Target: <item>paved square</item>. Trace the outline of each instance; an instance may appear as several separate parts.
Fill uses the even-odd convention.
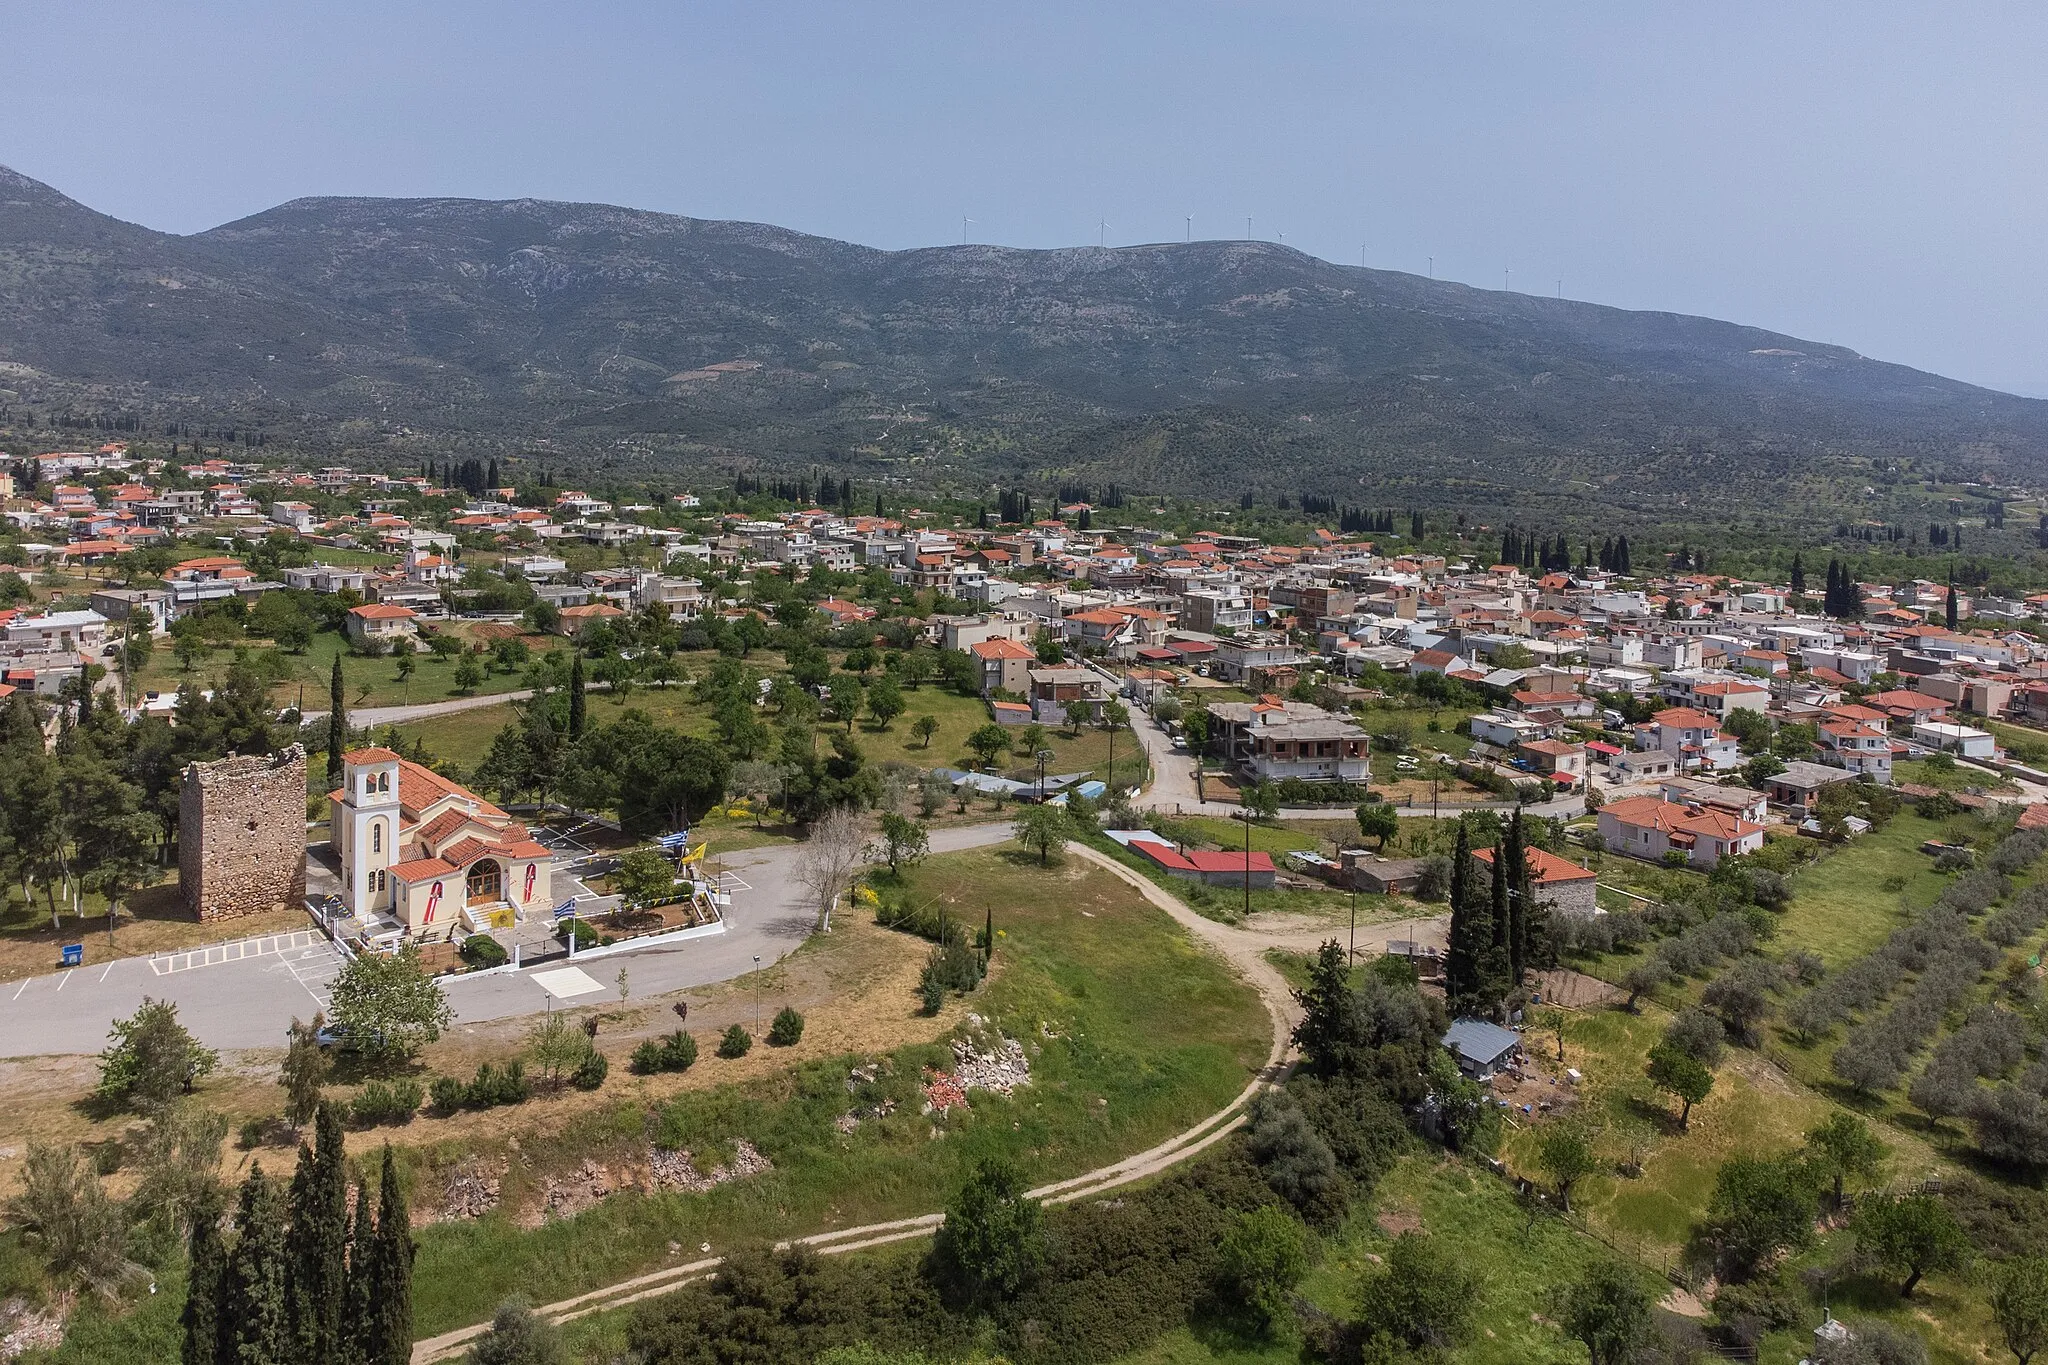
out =
[[[603,986],[580,969],[573,967],[564,967],[534,974],[530,979],[556,998],[565,999],[580,995],[605,990]]]

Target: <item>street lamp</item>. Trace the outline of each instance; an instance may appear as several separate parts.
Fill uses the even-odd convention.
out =
[[[761,977],[760,973],[761,959],[760,955],[754,955],[753,960],[756,980],[755,1023],[755,1031],[757,1035],[760,1030],[760,995]]]
[[[1037,771],[1037,795],[1039,802],[1043,803],[1045,796],[1044,782],[1047,765],[1057,756],[1048,748],[1039,748],[1034,755]]]

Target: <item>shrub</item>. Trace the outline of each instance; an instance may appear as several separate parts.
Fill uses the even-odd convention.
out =
[[[604,938],[596,927],[579,918],[571,918],[563,923],[557,930],[557,935],[563,939],[566,945],[573,939],[573,949],[580,951],[586,948],[600,946]]]
[[[464,940],[459,949],[461,959],[475,969],[482,970],[505,965],[509,960],[509,955],[503,945],[488,934],[471,934]]]
[[[922,1012],[927,1016],[935,1016],[943,1006],[945,997],[945,989],[928,970],[921,978],[919,989]]]
[[[698,1046],[693,1036],[678,1030],[658,1040],[645,1042],[636,1047],[631,1058],[632,1069],[642,1074],[685,1071],[695,1063],[698,1053]]]
[[[751,1034],[739,1024],[732,1024],[723,1034],[716,1054],[725,1059],[736,1059],[744,1056],[750,1051],[753,1041]]]
[[[806,1024],[803,1015],[789,1007],[784,1007],[775,1015],[767,1035],[767,1041],[771,1046],[784,1047],[795,1045],[801,1038]]]
[[[598,1089],[608,1076],[609,1064],[603,1053],[593,1048],[571,1074],[571,1083],[579,1089],[590,1091]]]
[[[464,1092],[467,1106],[480,1109],[522,1103],[530,1097],[530,1085],[525,1076],[523,1060],[514,1059],[500,1068],[489,1062],[480,1063],[476,1074]]]
[[[251,1117],[244,1120],[238,1130],[237,1144],[242,1150],[252,1150],[262,1144],[268,1124],[267,1120],[261,1117]]]
[[[403,1124],[411,1121],[421,1105],[424,1096],[420,1083],[408,1078],[389,1082],[373,1080],[366,1084],[351,1104],[350,1116],[357,1125],[367,1127],[383,1124]]]
[[[465,1102],[466,1086],[460,1079],[448,1076],[435,1077],[429,1087],[429,1094],[433,1107],[444,1116],[452,1114],[461,1108]]]
[[[1286,1320],[1289,1296],[1309,1269],[1309,1250],[1305,1233],[1299,1222],[1280,1206],[1269,1205],[1241,1216],[1221,1244],[1222,1280],[1268,1330]]]
[[[1312,1224],[1329,1227],[1341,1221],[1349,1203],[1332,1148],[1310,1124],[1290,1095],[1283,1090],[1263,1092],[1251,1105],[1246,1149],[1271,1189]]]

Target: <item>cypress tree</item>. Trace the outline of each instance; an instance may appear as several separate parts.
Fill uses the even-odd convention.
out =
[[[342,1358],[351,1365],[360,1365],[368,1359],[369,1330],[374,1318],[374,1272],[376,1249],[376,1232],[372,1213],[370,1185],[367,1179],[358,1184],[354,1215],[351,1223],[343,1319],[341,1324]]]
[[[585,693],[585,679],[582,655],[579,649],[573,654],[568,689],[568,731],[571,742],[580,740],[585,730],[587,699]]]
[[[330,705],[327,760],[327,781],[331,783],[339,781],[342,774],[342,752],[348,728],[344,680],[340,657],[338,653],[333,662],[330,679]]]
[[[415,1246],[410,1234],[409,1217],[398,1182],[395,1160],[387,1143],[383,1161],[373,1262],[373,1280],[364,1365],[409,1365],[412,1347],[411,1277]]]
[[[1505,883],[1506,896],[1496,896],[1497,903],[1504,899],[1507,919],[1506,945],[1511,986],[1519,986],[1528,962],[1527,907],[1528,874],[1522,813],[1518,810],[1511,816],[1502,846],[1496,855],[1495,878],[1497,883]]]
[[[1461,1012],[1486,1005],[1488,960],[1492,953],[1493,928],[1485,897],[1473,883],[1469,871],[1472,860],[1469,833],[1460,820],[1456,841],[1451,886],[1452,906],[1445,969],[1447,994],[1454,1011]]]
[[[498,462],[494,456],[489,462],[486,483],[488,488],[494,490],[500,486],[500,472]]]
[[[182,1339],[180,1355],[181,1365],[218,1365],[222,1361],[221,1340],[223,1332],[220,1298],[225,1270],[225,1250],[220,1235],[217,1210],[204,1206],[195,1213],[190,1239],[187,1296],[181,1312]]]
[[[1953,571],[1953,566],[1951,565],[1947,586],[1947,596],[1945,608],[1945,626],[1951,632],[1958,630],[1959,616]]]
[[[1631,553],[1629,543],[1625,534],[1617,538],[1616,549],[1617,562],[1616,571],[1623,576],[1631,576],[1632,568]]]
[[[310,1150],[301,1143],[300,1164],[291,1186],[292,1310],[294,1339],[300,1361],[315,1365],[338,1358],[346,1290],[348,1190],[343,1131],[335,1106],[322,1101],[315,1115],[315,1146]]]
[[[1801,554],[1795,553],[1790,572],[1790,591],[1795,596],[1804,596],[1806,589],[1805,576]]]
[[[243,1187],[238,1211],[239,1237],[227,1263],[221,1358],[237,1365],[289,1365],[293,1360],[287,1297],[289,1263],[284,1205],[277,1186],[255,1165]]]

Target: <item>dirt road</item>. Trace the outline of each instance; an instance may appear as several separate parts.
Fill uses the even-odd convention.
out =
[[[1215,949],[1255,987],[1269,1012],[1274,1032],[1267,1062],[1231,1103],[1190,1128],[1146,1150],[1094,1170],[1030,1191],[1032,1197],[1058,1205],[1150,1177],[1194,1156],[1222,1140],[1244,1121],[1244,1108],[1258,1092],[1282,1079],[1291,1062],[1290,1036],[1297,1013],[1285,979],[1263,954],[1297,935],[1268,935],[1223,925],[1200,916],[1156,884],[1091,848],[1070,842],[1067,854],[1101,866],[1128,883],[1202,942]],[[713,1273],[722,1260],[714,1256],[660,1269],[538,1308],[537,1312],[557,1324],[658,1296]],[[943,1223],[944,1213],[933,1213],[794,1239],[829,1256],[932,1234]],[[413,1365],[449,1359],[465,1350],[489,1325],[480,1323],[415,1343]]]

